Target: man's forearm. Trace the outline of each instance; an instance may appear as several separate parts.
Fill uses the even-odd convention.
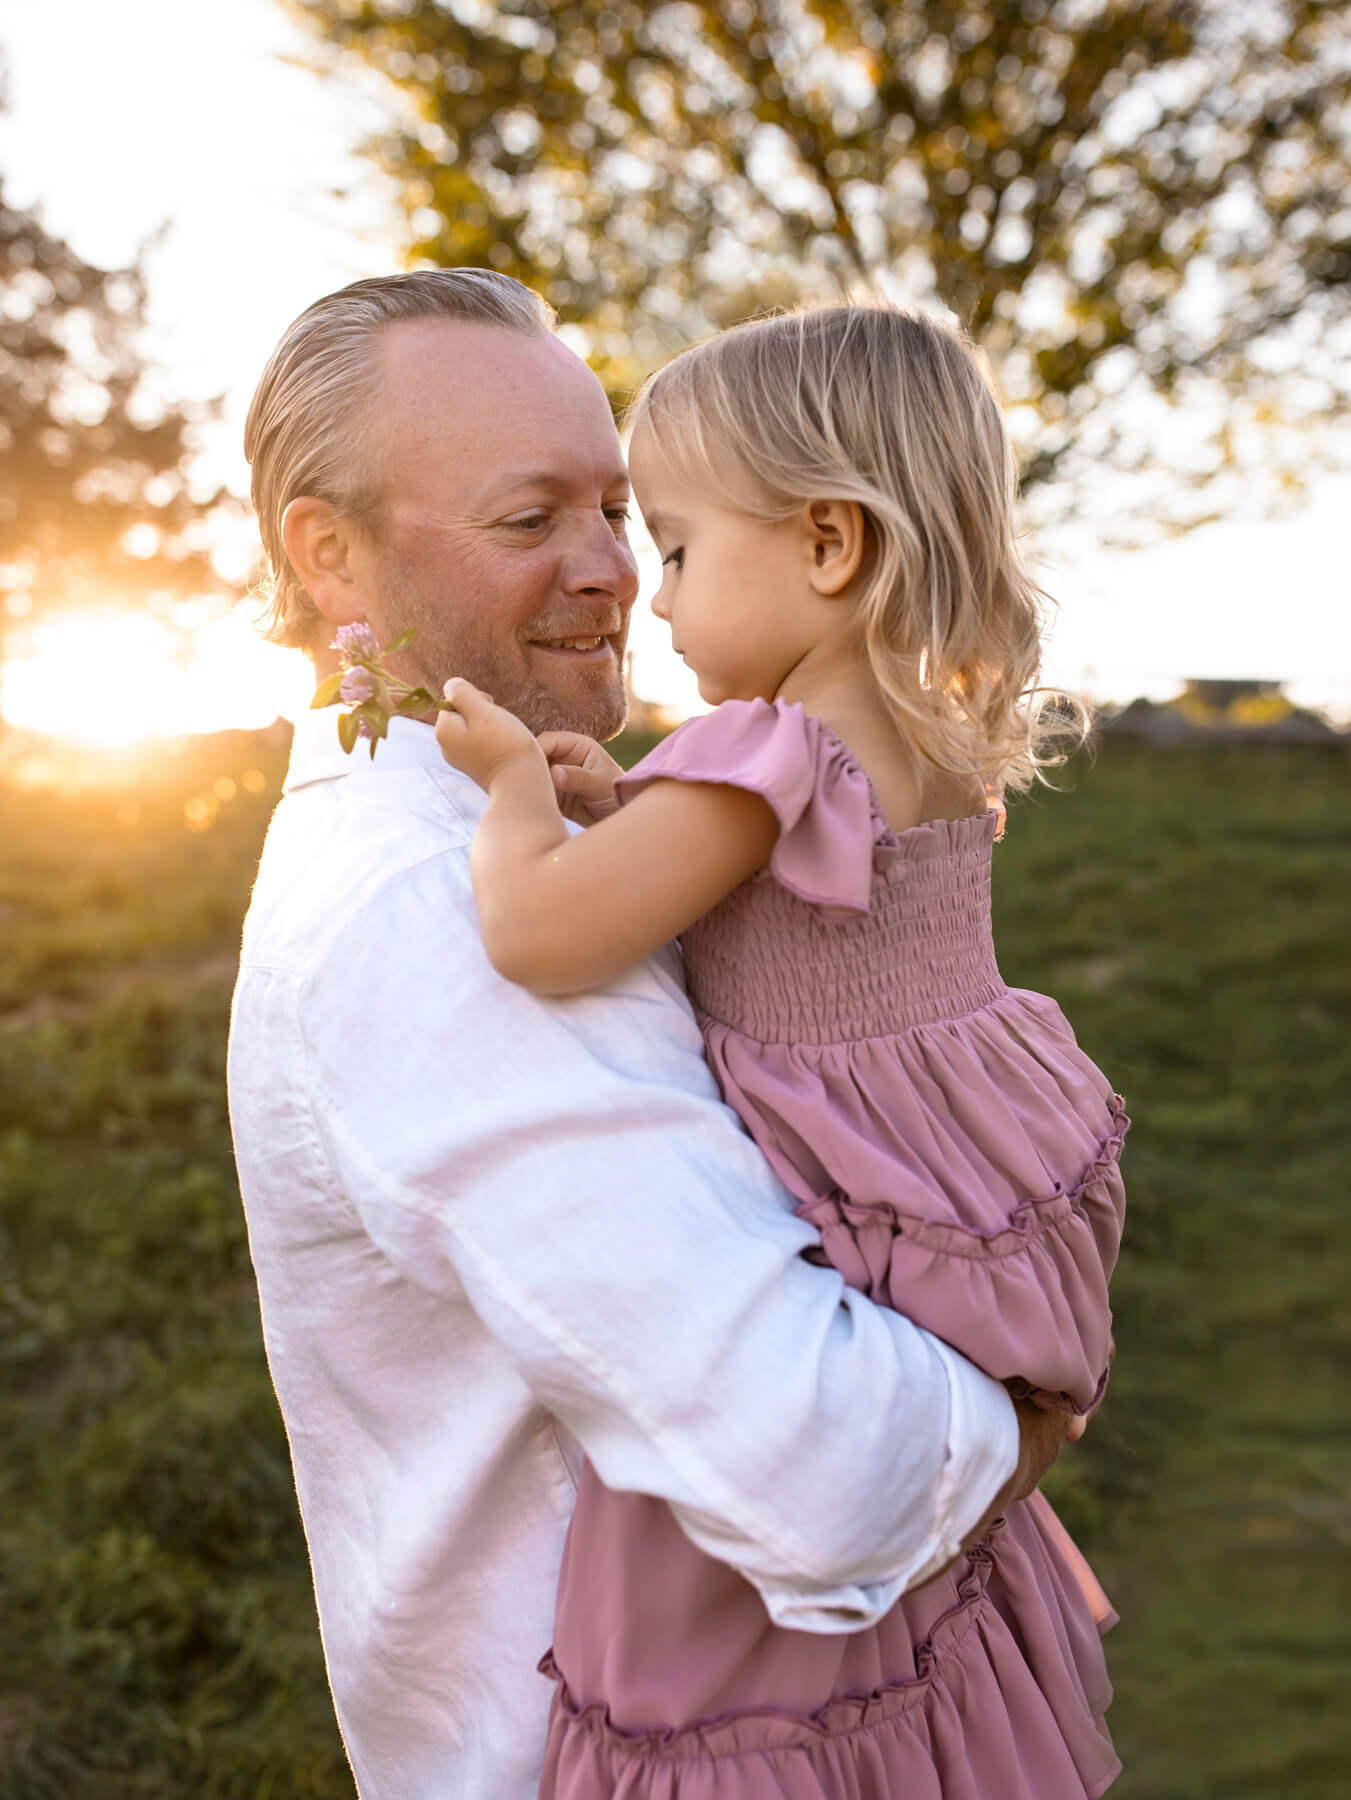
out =
[[[814,1577],[794,1577],[746,1566],[744,1545],[726,1540],[717,1523],[678,1507],[674,1510],[684,1530],[701,1549],[733,1565],[757,1587],[772,1619],[781,1626],[821,1634],[849,1633],[864,1628],[885,1614],[902,1594],[930,1580],[984,1533],[1026,1472],[1015,1408],[1004,1388],[939,1341],[919,1332],[945,1370],[948,1404],[945,1452],[932,1472],[927,1504],[921,1488],[915,1509],[882,1539],[897,1562],[878,1567],[878,1546],[867,1532],[837,1547],[833,1583],[824,1569]],[[905,1458],[910,1447],[902,1439],[896,1454]]]

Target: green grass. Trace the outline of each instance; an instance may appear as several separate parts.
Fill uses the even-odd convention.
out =
[[[1151,756],[1112,747],[1069,778],[1074,789],[1019,808],[997,865],[997,928],[1006,979],[1055,992],[1087,1047],[1122,1089],[1137,1123],[1127,1143],[1128,1231],[1113,1291],[1120,1351],[1109,1403],[1081,1449],[1050,1484],[1067,1520],[1087,1541],[1124,1619],[1108,1643],[1118,1698],[1112,1724],[1128,1772],[1115,1791],[1126,1800],[1330,1800],[1345,1793],[1351,1749],[1351,1411],[1346,1370],[1351,1363],[1351,1251],[1344,1231],[1351,1145],[1351,960],[1347,955],[1351,806],[1344,756],[1236,751]]]
[[[223,1106],[224,1033],[239,921],[283,762],[281,751],[233,737],[127,767],[113,784],[55,793],[0,786],[0,1585],[0,1795],[9,1800],[352,1798],[328,1699],[283,1436],[265,1371]],[[1055,993],[1137,1119],[1126,1150],[1131,1212],[1116,1292],[1120,1353],[1110,1398],[1087,1439],[1053,1474],[1056,1504],[1091,1552],[1124,1618],[1110,1640],[1124,1800],[1329,1800],[1347,1787],[1351,1539],[1351,1254],[1342,1220],[1351,1148],[1351,960],[1346,955],[1351,838],[1346,758],[1319,752],[1145,754],[1113,745],[1066,775],[1068,791],[1019,803],[996,863],[998,936],[1006,978]],[[257,768],[266,788],[213,797],[212,782]]]

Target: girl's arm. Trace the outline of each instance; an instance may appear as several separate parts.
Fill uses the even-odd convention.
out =
[[[454,680],[445,689],[456,710],[438,715],[437,736],[447,761],[476,780],[490,798],[474,839],[470,864],[482,936],[489,958],[501,975],[538,993],[566,994],[603,984],[669,941],[768,861],[780,828],[770,805],[757,795],[727,785],[658,781],[618,813],[576,836],[565,831],[546,757],[527,728],[465,681]]]

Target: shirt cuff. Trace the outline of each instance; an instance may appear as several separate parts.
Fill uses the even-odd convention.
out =
[[[915,1563],[888,1581],[862,1585],[843,1585],[835,1590],[779,1582],[754,1581],[772,1621],[780,1627],[824,1635],[853,1633],[879,1622],[904,1593],[923,1584],[955,1558],[1017,1467],[1020,1444],[1016,1413],[1005,1387],[932,1337],[928,1346],[939,1358],[947,1380],[949,1400],[946,1455],[936,1491],[933,1530]]]
[[[939,1484],[935,1535],[938,1541],[934,1557],[924,1572],[907,1580],[907,1587],[914,1587],[953,1559],[1017,1469],[1020,1450],[1019,1428],[1013,1403],[1005,1387],[935,1338],[931,1347],[943,1363],[949,1390],[947,1454]]]

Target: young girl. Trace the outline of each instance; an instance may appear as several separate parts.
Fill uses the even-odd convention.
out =
[[[602,984],[677,934],[710,1062],[725,1092],[847,1282],[905,1314],[1041,1404],[1086,1413],[1101,1397],[1110,1356],[1109,1280],[1124,1210],[1117,1162],[1127,1119],[1051,1000],[1003,985],[990,941],[989,866],[997,822],[982,781],[1024,786],[1045,760],[1033,694],[1040,656],[1036,594],[1014,547],[1012,463],[994,396],[964,341],[929,320],[885,307],[832,306],[739,326],[684,354],[652,378],[633,408],[632,482],[665,568],[655,607],[715,711],[684,724],[627,776],[586,740],[534,737],[465,682],[451,681],[437,731],[446,756],[490,794],[471,859],[487,954],[505,977],[554,995]],[[609,1491],[585,1469],[562,1571],[549,1673],[557,1677],[541,1800],[1068,1800],[1102,1793],[1119,1769],[1102,1719],[1110,1696],[1096,1627],[1111,1617],[1090,1573],[1039,1495],[1013,1504],[980,1543],[866,1629],[843,1617],[836,1636],[775,1627],[749,1583],[695,1549],[660,1502]],[[560,820],[560,798],[597,821],[573,836]]]

